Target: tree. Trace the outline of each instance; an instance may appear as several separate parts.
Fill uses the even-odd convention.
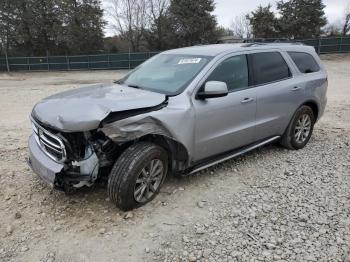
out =
[[[35,53],[41,55],[48,55],[56,49],[56,44],[60,34],[61,33],[62,23],[60,20],[61,12],[58,0],[27,0],[27,13],[22,12],[21,23],[30,23],[29,27],[31,40],[30,40],[33,44],[33,48]],[[25,15],[28,15],[27,21],[23,20]]]
[[[216,36],[219,38],[229,36],[233,36],[234,34],[234,32],[229,28],[228,28],[221,26],[217,26],[215,32],[216,30]]]
[[[103,19],[103,11],[100,6],[100,0],[63,0],[61,2],[63,14],[65,14],[63,17],[63,41],[70,53],[84,53],[95,52],[103,49],[104,45],[103,40],[103,32],[102,28],[106,25]]]
[[[148,22],[147,17],[147,5],[146,0],[111,0],[111,4],[108,9],[109,14],[112,20],[112,28],[121,36],[128,41],[131,47],[132,51],[139,51],[141,46],[145,30]]]
[[[324,10],[325,6],[322,2],[322,0],[294,0],[286,1],[282,0],[277,3],[277,8],[281,16],[279,20],[279,25],[280,31],[282,36],[290,38],[305,38],[318,37],[321,33],[321,28],[327,24],[327,19],[326,19]]]
[[[231,24],[231,28],[233,32],[234,36],[241,38],[251,38],[252,33],[251,30],[250,22],[248,19],[248,15],[244,14],[235,17]]]
[[[323,28],[323,30],[324,34],[330,37],[337,37],[342,36],[342,30],[341,26],[337,23],[331,23],[333,24],[329,24]]]
[[[103,49],[103,31],[104,21],[102,20],[103,12],[100,6],[100,0],[0,0],[0,40],[2,48],[15,55],[57,55],[71,53],[86,53]]]
[[[17,7],[18,5],[18,1],[16,0],[3,0],[1,1],[0,2],[0,47],[1,52],[6,55],[10,52],[10,47],[14,45],[16,41],[15,37],[16,37],[15,33],[16,31],[18,14],[19,12]]]
[[[171,0],[169,11],[170,18],[172,22],[172,28],[177,40],[176,45],[179,46],[188,46],[198,44],[202,44],[214,42],[216,41],[216,27],[217,23],[216,18],[212,13],[215,9],[214,0],[194,0],[190,1],[186,0]]]
[[[34,42],[32,28],[33,28],[34,18],[32,10],[32,1],[17,1],[18,14],[17,18],[16,33],[16,44],[15,48],[17,53],[28,55],[34,55]]]
[[[171,47],[171,40],[172,36],[171,27],[171,22],[169,16],[169,0],[149,0],[148,4],[147,13],[149,18],[150,28],[145,31],[145,37],[148,43],[148,47],[152,50],[164,50]]]
[[[7,57],[10,49],[10,47],[15,41],[15,36],[14,34],[17,23],[16,20],[18,15],[18,11],[16,7],[17,1],[18,0],[4,0],[0,2],[0,56],[3,52],[4,54],[6,59],[6,65],[7,71],[11,71],[10,70]]]
[[[277,24],[277,20],[274,13],[271,9],[272,6],[269,4],[268,6],[264,7],[260,5],[258,8],[249,15],[247,15],[247,19],[248,19],[252,28],[252,31],[254,38],[272,38],[276,37],[278,32],[276,28]]]
[[[343,28],[342,32],[343,36],[347,36],[345,35],[350,34],[350,3],[346,9],[345,13],[345,17],[344,21]]]

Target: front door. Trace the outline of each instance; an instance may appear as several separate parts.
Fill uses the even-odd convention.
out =
[[[196,117],[195,136],[195,152],[194,161],[202,160],[243,146],[252,143],[254,137],[256,106],[256,89],[250,88],[249,79],[247,57],[246,55],[237,55],[224,59],[213,71],[205,81],[221,81],[226,83],[229,91],[228,96],[217,98],[212,98],[204,100],[194,99],[194,105]]]

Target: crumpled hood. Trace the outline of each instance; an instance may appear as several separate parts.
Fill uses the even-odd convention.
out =
[[[64,131],[75,132],[92,130],[98,128],[101,121],[111,113],[137,109],[153,107],[162,104],[166,99],[165,95],[149,91],[123,86],[116,84],[98,84],[71,90],[54,95],[44,99],[34,106],[32,113],[35,119],[51,127]]]

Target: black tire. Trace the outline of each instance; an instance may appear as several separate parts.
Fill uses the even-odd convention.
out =
[[[307,106],[301,106],[296,112],[293,117],[286,130],[281,140],[281,144],[285,147],[292,150],[298,150],[304,148],[309,141],[313,132],[313,130],[315,122],[315,117],[313,112],[311,108]],[[303,139],[299,139],[303,141],[299,141],[296,137],[297,127],[298,121],[302,119],[303,116],[308,116],[310,120],[310,129],[308,135]]]
[[[162,184],[163,183],[168,171],[168,157],[166,151],[161,147],[149,142],[140,142],[131,146],[124,151],[118,159],[110,173],[108,181],[108,194],[110,199],[115,203],[117,207],[124,211],[128,211],[139,207],[153,200],[159,192]],[[137,181],[143,173],[141,172],[153,161],[158,161],[159,159],[162,164],[164,169],[163,177],[156,183],[160,183],[154,191],[146,193],[148,194],[152,193],[152,196],[144,201],[138,202],[135,198],[134,194],[136,190]]]

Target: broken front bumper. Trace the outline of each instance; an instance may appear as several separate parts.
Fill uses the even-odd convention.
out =
[[[72,187],[78,188],[84,186],[90,186],[94,183],[97,178],[99,168],[98,159],[95,153],[91,152],[88,158],[79,162],[73,161],[72,165],[76,167],[81,172],[73,171],[66,165],[55,161],[46,154],[38,144],[34,136],[35,135],[31,135],[28,142],[29,150],[29,156],[28,163],[32,170],[42,179],[48,184],[52,187],[61,190],[65,190],[67,186]]]
[[[53,188],[55,184],[56,175],[60,173],[63,169],[64,165],[54,161],[44,153],[37,143],[33,135],[31,135],[29,139],[28,145],[29,149],[29,158],[28,162],[34,173],[35,173]]]

